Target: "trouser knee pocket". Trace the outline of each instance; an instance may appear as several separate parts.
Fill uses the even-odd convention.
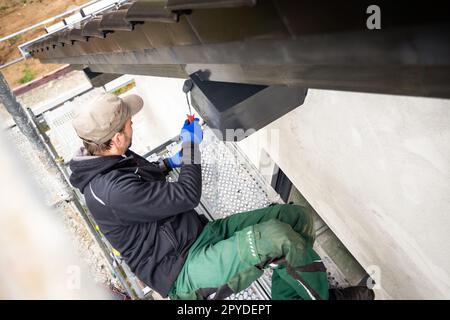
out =
[[[291,226],[276,219],[272,219],[267,221],[247,228],[241,231],[239,239],[238,249],[242,259],[252,265],[260,264],[274,259],[284,257],[289,264],[293,266],[298,266],[308,262],[306,258],[308,245],[301,235],[294,231]]]

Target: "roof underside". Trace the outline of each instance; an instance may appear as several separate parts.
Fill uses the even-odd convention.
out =
[[[204,70],[208,80],[271,85],[282,84],[316,88],[450,98],[450,24],[446,8],[438,3],[425,8],[406,1],[392,1],[381,4],[381,30],[369,30],[365,24],[369,15],[365,12],[372,1],[358,0],[337,1],[245,0],[208,0],[186,1],[182,0],[152,1],[132,1],[86,20],[77,28],[64,30],[28,47],[30,54],[45,63],[68,63],[79,69],[88,67],[95,72],[126,74],[137,74],[184,78],[198,70]]]

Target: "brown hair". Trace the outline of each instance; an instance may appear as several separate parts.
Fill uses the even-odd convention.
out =
[[[98,155],[102,153],[111,149],[112,139],[100,144],[82,139],[83,143],[84,146],[90,155]],[[126,123],[125,124],[118,132],[118,133],[122,133],[125,129]]]

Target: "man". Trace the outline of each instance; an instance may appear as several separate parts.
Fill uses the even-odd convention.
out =
[[[221,299],[246,288],[263,273],[263,268],[273,267],[272,298],[277,299],[326,299],[330,297],[325,269],[318,255],[313,251],[314,233],[311,215],[303,208],[291,205],[276,205],[250,212],[239,213],[225,219],[216,220],[208,223],[198,215],[194,209],[199,203],[201,195],[201,171],[199,145],[204,137],[197,118],[191,122],[186,121],[181,131],[182,150],[173,157],[152,163],[129,150],[132,142],[132,124],[131,117],[142,109],[143,101],[138,95],[131,95],[121,99],[111,94],[106,94],[91,104],[78,109],[72,124],[84,145],[70,163],[72,184],[84,194],[87,205],[104,235],[115,249],[119,251],[134,273],[144,282],[165,297],[169,296],[173,299],[205,299],[213,297]],[[166,182],[165,175],[175,167],[181,167],[178,182]],[[364,297],[365,290],[356,292]]]

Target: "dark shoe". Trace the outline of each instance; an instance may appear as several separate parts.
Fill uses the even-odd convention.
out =
[[[342,288],[330,289],[329,292],[329,300],[374,300],[375,296],[374,291],[364,286],[355,286],[353,287]]]

